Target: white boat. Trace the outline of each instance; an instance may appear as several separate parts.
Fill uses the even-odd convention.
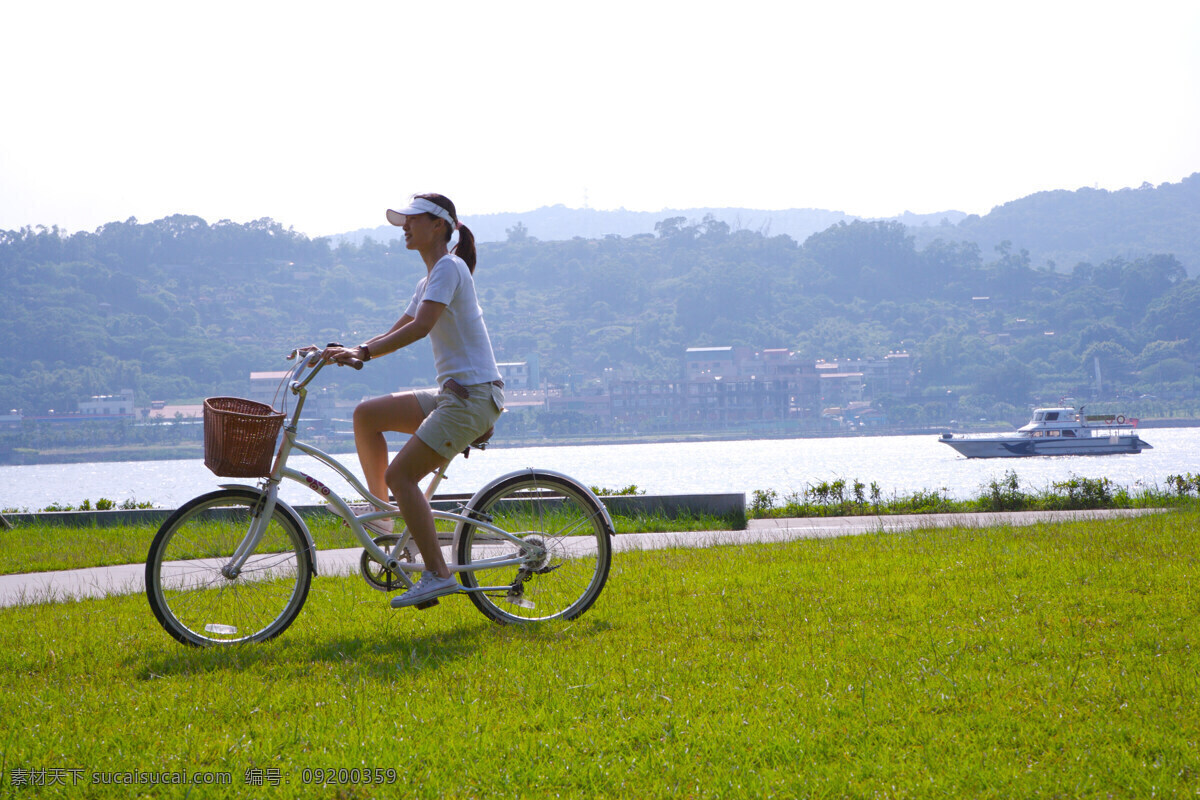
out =
[[[1141,439],[1135,431],[1137,420],[1117,415],[1082,415],[1082,407],[1037,408],[1030,422],[1011,434],[958,434],[944,433],[939,440],[969,458],[994,458],[1066,455],[1096,455],[1138,453],[1153,446]]]

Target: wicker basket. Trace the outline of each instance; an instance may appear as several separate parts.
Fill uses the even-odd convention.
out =
[[[234,397],[214,397],[205,400],[203,410],[205,466],[219,477],[264,477],[270,474],[271,464],[278,434],[285,415],[262,403]]]

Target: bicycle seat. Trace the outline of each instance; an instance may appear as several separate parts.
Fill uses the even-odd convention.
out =
[[[463,457],[468,457],[472,448],[484,450],[494,434],[494,426],[490,427],[467,447],[463,452]]]

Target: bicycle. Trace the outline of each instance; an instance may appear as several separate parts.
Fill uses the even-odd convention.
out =
[[[301,612],[317,569],[317,553],[311,533],[301,516],[277,495],[283,479],[299,482],[323,497],[346,522],[363,549],[358,572],[375,590],[390,592],[411,586],[425,566],[415,558],[408,530],[371,536],[366,524],[400,517],[396,506],[371,494],[349,470],[332,456],[296,437],[308,386],[324,366],[312,347],[292,352],[299,361],[286,378],[284,412],[262,405],[284,426],[277,448],[278,426],[256,459],[271,466],[217,471],[218,476],[261,477],[257,485],[226,484],[181,506],[160,527],[149,549],[145,572],[148,602],[162,627],[179,642],[196,647],[266,641],[285,631]],[[492,621],[502,624],[577,618],[594,604],[607,581],[612,555],[613,522],[604,506],[587,486],[561,473],[531,468],[497,477],[452,511],[434,509],[434,519],[454,523],[449,566],[475,607]],[[321,481],[287,466],[292,451],[300,451],[333,469],[370,505],[359,514]],[[446,475],[448,464],[434,474],[424,493],[430,500]],[[297,398],[289,418],[286,411],[288,391]],[[206,464],[211,449],[206,427]]]

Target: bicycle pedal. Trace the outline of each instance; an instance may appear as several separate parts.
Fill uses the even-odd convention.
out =
[[[426,610],[439,604],[439,600],[436,598],[415,605],[414,608],[421,610]]]

